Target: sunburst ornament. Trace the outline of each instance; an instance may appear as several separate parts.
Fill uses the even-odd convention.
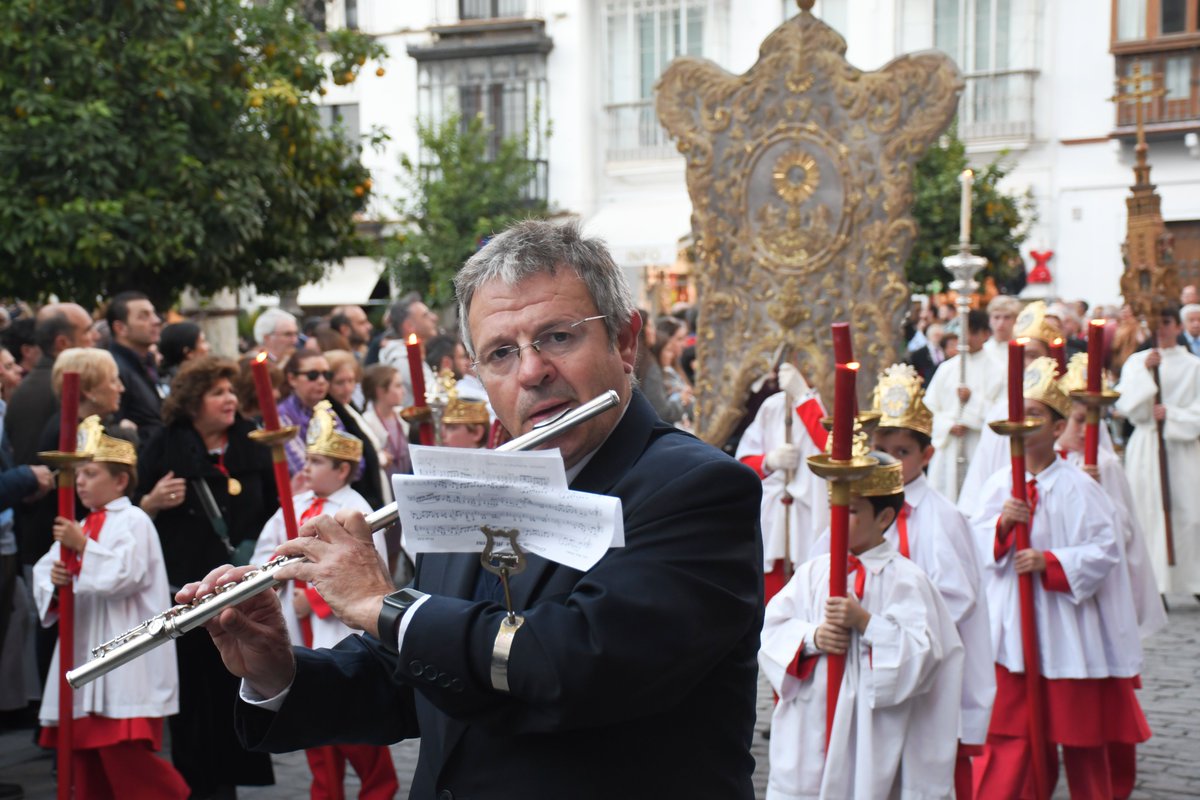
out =
[[[801,205],[814,194],[820,183],[820,167],[810,153],[798,150],[791,150],[780,157],[776,162],[773,169],[773,183],[776,194],[790,205]]]

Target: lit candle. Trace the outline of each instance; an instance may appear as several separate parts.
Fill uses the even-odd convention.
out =
[[[1089,322],[1087,348],[1088,361],[1087,370],[1087,392],[1092,393],[1100,393],[1102,389],[1102,371],[1105,358],[1104,349],[1104,336],[1106,324],[1106,319],[1094,319]]]
[[[1026,338],[1012,339],[1009,343],[1008,378],[1008,398],[1009,422],[1019,422],[1024,420],[1023,378],[1024,374],[1024,354]]]
[[[418,407],[423,407],[427,405],[420,341],[415,333],[408,337],[406,344],[413,398],[413,406]]]
[[[252,370],[258,402],[262,416],[264,428],[269,431],[276,431],[281,427],[272,384],[267,363],[267,354],[263,351],[252,361]]]
[[[1067,363],[1065,353],[1065,344],[1063,338],[1059,337],[1050,342],[1050,356],[1056,361],[1056,373],[1059,378],[1066,373],[1067,367]]]
[[[846,364],[854,361],[849,322],[836,322],[831,324],[835,360],[835,364]]]
[[[960,242],[969,244],[971,232],[973,172],[966,168],[962,173],[960,179],[963,185],[961,200],[960,223]]]
[[[833,430],[832,459],[845,461],[851,459],[853,426],[855,414],[854,410],[856,375],[860,365],[856,362],[836,365],[834,413],[833,414]]]

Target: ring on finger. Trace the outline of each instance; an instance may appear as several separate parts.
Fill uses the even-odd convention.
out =
[[[177,496],[176,493],[172,492],[168,495],[170,500],[175,500]]]

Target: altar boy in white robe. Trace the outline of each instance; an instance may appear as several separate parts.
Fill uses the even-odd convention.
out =
[[[829,556],[822,556],[802,564],[785,587],[767,606],[759,663],[780,698],[773,715],[767,800],[827,799],[952,798],[963,662],[963,648],[946,606],[924,571],[898,553],[884,536],[904,502],[902,465],[880,452],[881,465],[854,486],[850,505],[848,583],[854,590],[843,598],[829,598]],[[846,654],[846,666],[828,747],[825,738],[827,653]]]
[[[1132,354],[1122,367],[1117,408],[1135,427],[1126,449],[1126,462],[1132,487],[1135,512],[1148,538],[1148,545],[1160,593],[1185,592],[1200,596],[1200,494],[1195,489],[1200,483],[1200,360],[1176,341],[1181,331],[1177,306],[1164,308],[1156,332],[1155,348]],[[1168,563],[1156,427],[1162,421],[1163,435],[1168,459],[1175,566]],[[1162,402],[1157,402],[1153,368],[1157,367],[1162,391]]]
[[[1018,575],[1032,573],[1040,667],[1044,687],[1048,773],[1045,794],[1051,795],[1058,776],[1058,749],[1060,745],[1072,797],[1115,797],[1107,751],[1111,744],[1132,745],[1148,739],[1150,732],[1133,690],[1141,666],[1142,654],[1116,508],[1097,482],[1056,454],[1055,442],[1064,432],[1072,404],[1057,379],[1054,359],[1040,357],[1026,368],[1023,386],[1025,418],[1045,423],[1025,438],[1027,504],[1011,498],[1011,470],[1000,470],[984,485],[981,509],[972,521],[984,568],[996,661],[997,692],[984,755],[975,760],[976,796],[982,800],[1033,796],[1029,727],[1021,632]],[[1032,547],[1015,551],[1015,524],[1028,523]]]
[[[982,349],[991,334],[987,312],[972,309],[968,314],[966,344],[963,351],[942,363],[934,374],[924,394],[924,403],[932,414],[932,428],[929,435],[935,449],[928,468],[928,479],[933,488],[952,502],[957,500],[961,473],[963,478],[986,424],[986,414],[994,398],[998,376],[1005,373],[995,368],[993,359]],[[966,361],[966,380],[962,380],[962,363]]]
[[[327,400],[316,405],[308,428],[304,474],[309,489],[293,498],[299,525],[322,515],[331,516],[346,509],[367,514],[372,510],[364,498],[349,485],[363,452],[362,440],[334,428],[334,414]],[[388,800],[399,790],[398,781],[388,748],[363,744],[341,744],[307,749],[305,753],[313,776],[310,797],[314,800],[342,797],[346,761],[350,762],[361,781],[360,800]],[[311,648],[332,648],[343,639],[357,632],[341,622],[313,586],[290,586],[291,602],[283,602],[284,617],[294,644]],[[271,559],[275,550],[287,539],[281,511],[277,511],[268,521],[259,537],[251,563],[261,564]],[[383,531],[373,534],[374,547],[384,564],[388,563]]]
[[[81,524],[72,519],[57,517],[53,526],[54,545],[34,566],[34,596],[42,625],[49,626],[58,619],[58,588],[74,586],[74,664],[90,661],[90,649],[114,638],[170,607],[171,599],[161,546],[152,520],[126,496],[136,488],[136,451],[131,442],[104,436],[98,417],[90,417],[80,425],[81,450],[91,454],[91,460],[76,468],[76,491],[90,513]],[[154,755],[161,749],[164,717],[179,712],[178,677],[174,641],[168,643],[73,692],[72,769],[77,798],[188,798],[188,784],[169,762]],[[43,727],[38,741],[44,748],[58,745],[60,651],[56,644],[39,716]],[[63,557],[64,548],[78,554],[77,569],[68,568]]]

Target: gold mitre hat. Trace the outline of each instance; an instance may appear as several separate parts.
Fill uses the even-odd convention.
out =
[[[1025,368],[1023,383],[1023,398],[1041,402],[1060,414],[1065,418],[1071,414],[1071,401],[1057,377],[1057,364],[1054,358],[1039,357]]]
[[[1056,340],[1062,337],[1062,332],[1058,327],[1047,321],[1047,307],[1045,302],[1039,300],[1031,303],[1022,310],[1015,321],[1013,338],[1033,338],[1043,342],[1048,346]]]
[[[879,428],[902,428],[928,435],[932,433],[932,415],[923,402],[924,393],[920,376],[910,364],[893,364],[883,371],[874,389],[873,408],[882,414],[878,424]]]
[[[442,418],[442,424],[476,424],[489,425],[491,420],[485,402],[466,400],[459,397],[456,381],[450,373],[442,379],[447,391],[448,399]]]
[[[136,467],[137,463],[136,447],[130,441],[110,436],[106,434],[98,416],[92,415],[80,422],[77,431],[77,453],[85,455],[93,462],[115,463]]]
[[[309,423],[306,441],[306,453],[347,461],[356,462],[362,458],[363,442],[356,437],[335,429],[336,416],[329,401],[324,399],[314,407],[313,417]]]
[[[879,464],[873,468],[864,478],[850,483],[851,493],[862,497],[902,495],[904,488],[904,482],[901,462],[884,453],[874,450],[870,455],[878,460]]]

